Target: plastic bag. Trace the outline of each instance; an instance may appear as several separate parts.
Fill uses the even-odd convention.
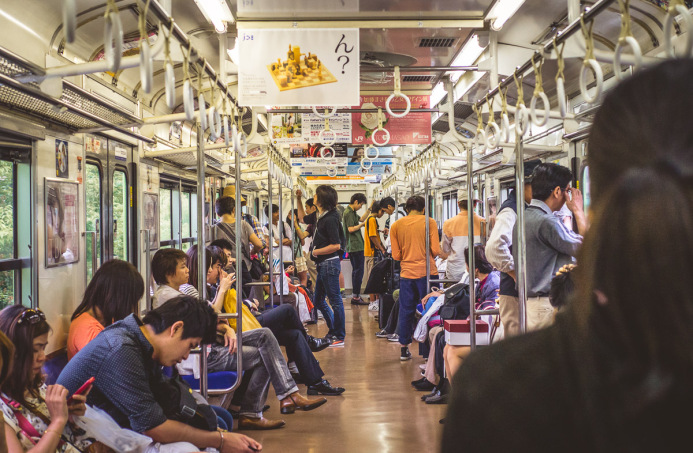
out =
[[[140,453],[145,451],[152,442],[151,438],[127,429],[122,428],[103,410],[89,406],[88,405],[84,416],[74,417],[75,423],[86,432],[86,437],[93,438],[111,448],[118,453]]]

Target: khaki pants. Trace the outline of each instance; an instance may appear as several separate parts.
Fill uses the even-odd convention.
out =
[[[531,297],[527,299],[527,331],[539,330],[552,324],[554,320],[555,310],[551,305],[548,297]]]
[[[360,294],[364,294],[370,275],[374,265],[374,256],[365,256],[364,259],[364,271],[362,283],[362,287],[360,293]]]
[[[499,307],[501,322],[503,324],[504,334],[505,338],[521,334],[520,325],[519,302],[517,297],[505,295],[500,295],[499,300]]]
[[[310,257],[308,253],[304,251],[303,254],[306,261],[306,265],[310,278],[313,283],[313,291],[314,291],[316,283],[317,283],[317,269],[315,263]]]
[[[435,370],[435,366],[436,360],[444,360],[444,357],[436,357],[435,340],[439,332],[443,330],[443,326],[435,326],[429,330],[428,336],[429,336],[430,351],[428,360],[426,365],[425,376],[428,381],[432,383],[437,385],[439,381],[439,377],[437,375]]]

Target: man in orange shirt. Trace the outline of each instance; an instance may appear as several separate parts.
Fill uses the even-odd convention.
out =
[[[446,278],[459,281],[466,270],[466,264],[464,250],[470,246],[469,235],[469,225],[468,194],[466,189],[459,189],[457,194],[458,204],[460,211],[457,215],[445,221],[443,225],[442,250],[441,258],[447,260],[446,269]],[[472,244],[480,242],[481,224],[486,219],[476,214],[472,208],[474,230]],[[474,199],[473,203],[475,207],[480,200]]]
[[[426,259],[429,260],[431,273],[430,278],[437,278],[437,270],[434,259],[440,254],[440,249],[437,225],[434,219],[429,218],[430,255],[427,256],[425,228],[425,199],[420,196],[411,196],[406,203],[407,216],[396,221],[391,227],[390,233],[393,259],[401,262],[398,331],[401,353],[400,360],[404,361],[412,358],[408,346],[411,342],[414,326],[416,306],[422,298],[426,296],[431,288],[426,288]]]

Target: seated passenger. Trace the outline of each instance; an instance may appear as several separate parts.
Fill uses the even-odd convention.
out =
[[[264,328],[243,332],[243,371],[252,370],[247,392],[240,396],[239,429],[279,429],[285,424],[283,420],[269,420],[262,417],[262,410],[266,400],[270,381],[280,402],[281,412],[285,414],[293,413],[297,408],[304,411],[315,409],[326,402],[325,398],[309,399],[299,394],[297,386],[291,375],[276,339],[269,329]],[[225,322],[220,322],[217,327],[224,338],[224,344],[211,341],[207,367],[209,372],[224,371],[236,371],[236,332]],[[171,254],[162,249],[155,254],[152,261],[152,273],[158,284],[163,280],[169,286],[174,283],[169,276],[176,275],[176,261],[166,258]],[[208,283],[217,281],[225,256],[218,247],[209,248],[206,255]],[[190,265],[197,268],[196,245],[189,250]],[[159,294],[158,304],[162,304],[169,300],[170,290]],[[183,374],[193,374],[194,370],[190,363],[186,363]],[[192,293],[193,286],[188,284],[187,290]],[[192,272],[190,278],[196,277],[198,272]],[[178,292],[174,299],[184,294]],[[196,291],[192,297],[198,298]]]
[[[82,302],[75,310],[72,316],[68,335],[67,346],[68,359],[70,359],[81,349],[100,333],[103,329],[133,313],[137,313],[139,301],[144,293],[144,283],[137,269],[131,264],[125,261],[115,259],[106,262],[99,268],[92,278],[85,292]]]
[[[142,321],[133,314],[111,325],[87,345],[69,362],[58,378],[58,382],[72,394],[90,377],[96,378],[88,399],[89,403],[106,411],[119,425],[144,434],[159,443],[189,442],[200,449],[209,448],[219,449],[221,453],[252,452],[262,448],[258,442],[241,434],[202,430],[168,418],[156,398],[153,388],[163,382],[161,366],[170,367],[188,357],[190,350],[201,343],[215,341],[217,317],[211,308],[187,296],[180,296],[149,312]]]
[[[9,375],[13,360],[15,351],[14,346],[8,338],[0,331],[0,390]],[[0,450],[3,453],[7,453],[7,443],[5,438],[4,419],[3,412],[0,410],[0,426],[4,426],[0,431]]]
[[[0,330],[8,336],[2,336],[3,364],[2,375],[8,377],[2,385],[0,404],[4,418],[4,430],[8,453],[21,453],[28,451],[71,453],[79,453],[91,445],[91,441],[79,437],[69,418],[72,415],[83,415],[86,410],[86,395],[75,395],[68,403],[68,390],[61,385],[45,385],[41,369],[46,360],[45,349],[47,345],[50,328],[43,312],[18,305],[12,305],[0,311]],[[14,343],[14,363],[11,364],[11,356],[7,357],[6,353]],[[64,443],[63,438],[69,441]],[[86,381],[88,376],[80,384]]]

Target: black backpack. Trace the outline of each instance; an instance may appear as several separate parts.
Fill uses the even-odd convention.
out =
[[[154,395],[155,399],[162,409],[167,418],[184,423],[195,428],[207,431],[217,431],[217,421],[215,412],[209,405],[197,403],[191,389],[187,384],[178,374],[174,366],[172,377],[156,375],[152,381],[150,387]]]
[[[444,305],[440,308],[439,313],[441,320],[463,320],[468,318],[470,313],[470,304],[469,286],[464,283],[458,283],[445,290],[445,300]]]

